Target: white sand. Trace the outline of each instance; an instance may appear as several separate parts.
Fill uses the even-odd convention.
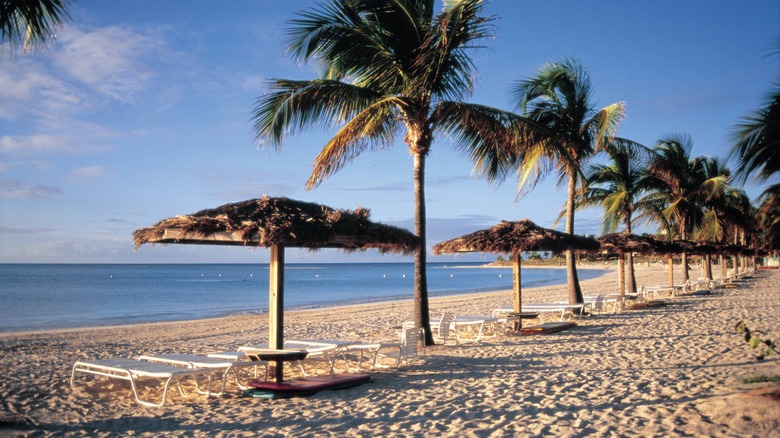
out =
[[[128,382],[81,375],[74,390],[69,385],[70,370],[75,360],[134,356],[153,353],[210,352],[267,340],[266,316],[244,316],[196,321],[0,336],[0,436],[124,435],[277,436],[780,436],[780,385],[776,384],[744,384],[740,378],[757,375],[780,376],[780,362],[775,356],[759,364],[744,341],[732,329],[740,319],[772,340],[780,338],[780,273],[767,270],[741,288],[702,297],[675,297],[665,306],[583,318],[573,330],[542,336],[506,336],[486,340],[480,345],[440,345],[429,347],[425,361],[400,368],[373,372],[373,382],[352,389],[322,392],[307,398],[268,400],[243,397],[234,386],[227,397],[207,399],[190,392],[184,397],[172,391],[167,406],[147,409],[134,403]],[[290,338],[396,341],[402,322],[412,319],[412,301],[396,302],[286,313],[285,335]],[[431,299],[432,317],[445,310],[460,314],[485,314],[496,308],[512,305],[510,292]],[[539,302],[565,299],[564,286],[524,290],[527,301]],[[614,291],[616,274],[612,273],[582,283],[586,294]],[[640,266],[637,284],[654,284],[666,282],[665,268]]]

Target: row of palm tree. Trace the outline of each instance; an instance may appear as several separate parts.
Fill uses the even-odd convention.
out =
[[[635,142],[619,138],[612,139],[607,150],[611,162],[589,166],[587,173],[587,188],[578,194],[577,208],[599,206],[603,208],[602,233],[615,232],[620,224],[625,224],[625,231],[630,233],[634,224],[640,222],[660,224],[660,233],[670,239],[692,240],[702,242],[726,243],[752,229],[752,207],[746,193],[742,190],[729,186],[732,174],[720,159],[703,156],[691,158],[692,140],[687,134],[675,134],[662,139],[651,149]],[[636,292],[632,259],[627,260],[626,285],[629,292]],[[687,253],[682,252],[683,282],[689,279]],[[711,271],[706,274],[711,278]]]
[[[315,124],[340,128],[318,155],[307,188],[314,188],[362,152],[391,145],[400,131],[414,158],[415,230],[422,243],[414,258],[414,297],[416,325],[426,328],[426,345],[434,343],[429,325],[426,267],[425,161],[437,133],[450,134],[457,148],[470,155],[476,169],[495,182],[514,174],[518,175],[518,190],[533,186],[550,172],[556,171],[561,185],[567,184],[566,233],[574,233],[575,210],[598,204],[604,208],[604,232],[614,231],[622,222],[630,233],[635,220],[656,221],[669,238],[723,241],[759,236],[772,248],[780,247],[780,184],[771,185],[760,197],[761,206],[755,210],[744,192],[729,186],[732,174],[717,159],[690,156],[692,145],[689,136],[677,135],[660,140],[653,149],[614,136],[625,113],[622,101],[597,109],[593,105],[590,77],[577,60],[569,59],[543,66],[533,78],[517,81],[511,93],[513,112],[462,102],[472,92],[475,67],[467,53],[492,35],[494,17],[482,15],[483,0],[448,0],[440,13],[434,15],[434,0],[330,0],[292,19],[287,42],[293,59],[317,64],[321,77],[309,81],[271,80],[271,91],[260,98],[253,113],[256,139],[278,150],[287,136]],[[778,131],[780,116],[780,80],[762,109],[746,117],[738,126],[731,155],[741,162],[736,176],[743,181],[751,174],[764,181],[777,174],[780,166]],[[0,44],[9,40],[12,48],[42,46],[67,16],[68,0],[7,0],[0,5]],[[583,302],[572,252],[566,254],[569,301]],[[597,152],[607,153],[611,164],[583,166]],[[628,274],[629,289],[636,290],[632,267]],[[684,280],[688,277],[686,256],[683,252]]]
[[[437,134],[446,134],[474,163],[475,169],[494,182],[517,174],[519,191],[530,188],[551,172],[557,173],[559,184],[567,184],[566,233],[574,233],[574,217],[578,202],[585,207],[587,199],[603,203],[614,225],[621,221],[630,228],[638,204],[645,219],[657,220],[670,236],[689,238],[707,219],[723,225],[726,212],[718,203],[725,198],[729,174],[717,163],[702,158],[690,159],[690,139],[676,136],[660,142],[651,153],[631,141],[613,138],[624,116],[625,105],[620,101],[601,108],[594,107],[590,77],[579,62],[570,58],[543,66],[534,77],[518,81],[512,90],[513,111],[463,102],[472,92],[475,67],[467,53],[493,34],[493,17],[482,15],[483,0],[453,0],[445,2],[442,11],[434,15],[434,0],[331,0],[302,13],[289,23],[287,46],[293,59],[316,64],[321,76],[311,80],[274,79],[269,82],[270,91],[259,98],[252,116],[255,134],[260,144],[279,149],[286,137],[312,125],[338,128],[317,157],[306,188],[314,188],[364,151],[391,146],[400,132],[414,159],[414,191],[415,231],[422,243],[414,258],[414,316],[416,325],[425,328],[427,345],[433,344],[429,318],[426,267],[425,161]],[[594,167],[588,177],[583,170],[587,161],[601,150],[613,156],[615,172],[628,172],[620,193],[610,187],[610,169]],[[583,302],[573,253],[566,253],[569,302]],[[640,156],[648,162],[646,182],[633,174],[644,168]]]

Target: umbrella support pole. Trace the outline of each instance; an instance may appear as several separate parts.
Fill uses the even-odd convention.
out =
[[[283,350],[283,332],[284,318],[283,307],[284,285],[284,247],[280,245],[273,245],[270,252],[269,293],[269,342],[268,344],[270,349],[279,350]],[[276,382],[283,382],[283,361],[277,359],[275,369],[275,378]]]

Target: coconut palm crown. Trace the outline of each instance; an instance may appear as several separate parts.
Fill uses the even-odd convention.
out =
[[[659,141],[653,149],[656,155],[648,168],[652,190],[641,200],[646,207],[644,217],[657,219],[670,237],[674,237],[688,241],[703,224],[707,204],[724,195],[729,183],[729,175],[725,168],[707,157],[690,158],[690,154],[693,144],[692,139],[687,134],[673,134]],[[687,253],[683,251],[683,281],[688,281]]]
[[[611,161],[607,164],[593,164],[587,167],[587,186],[578,197],[576,204],[577,209],[595,206],[599,206],[603,209],[601,234],[606,234],[615,232],[620,224],[624,224],[626,233],[632,233],[635,210],[643,208],[639,202],[640,197],[649,187],[646,169],[652,154],[648,148],[636,142],[622,138],[614,138],[607,144],[606,151]],[[636,292],[632,253],[628,251],[627,256],[626,286],[629,292]]]
[[[414,159],[415,231],[420,240],[420,249],[415,254],[414,296],[415,323],[425,329],[427,345],[434,344],[429,325],[426,271],[426,224],[424,186],[425,159],[445,118],[460,101],[472,91],[475,70],[467,51],[479,46],[479,41],[492,35],[492,17],[481,16],[483,0],[449,0],[439,14],[434,14],[434,0],[330,0],[298,15],[290,24],[287,42],[290,55],[295,61],[316,65],[320,78],[309,80],[274,79],[270,83],[270,91],[258,99],[252,115],[255,136],[262,145],[278,150],[287,137],[309,127],[339,128],[324,146],[315,160],[307,188],[313,188],[338,171],[362,152],[391,146],[400,131]]]
[[[567,58],[559,62],[543,66],[534,77],[517,82],[511,93],[516,109],[546,130],[549,141],[530,143],[521,146],[516,162],[521,187],[531,178],[533,184],[549,171],[556,168],[559,178],[559,184],[567,183],[566,218],[565,232],[574,234],[575,197],[578,185],[587,185],[582,168],[590,156],[598,150],[605,149],[623,119],[625,106],[621,101],[597,110],[593,103],[593,89],[590,77],[578,61]],[[566,251],[569,303],[581,303],[583,299],[577,276],[573,251]]]

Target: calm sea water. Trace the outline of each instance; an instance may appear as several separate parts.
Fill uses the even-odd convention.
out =
[[[0,331],[16,331],[82,327],[207,318],[241,313],[264,312],[268,307],[268,264],[167,264],[163,265],[111,264],[0,264]],[[360,263],[356,264],[288,264],[285,269],[285,309],[321,307],[343,304],[412,298],[413,265],[409,263]],[[462,267],[476,267],[482,263],[465,263],[451,264],[429,263],[428,276],[430,296],[512,289],[511,268],[467,269]],[[565,283],[565,271],[557,269],[528,269],[522,273],[523,286]],[[597,276],[598,272],[584,270],[579,274],[582,279]]]

